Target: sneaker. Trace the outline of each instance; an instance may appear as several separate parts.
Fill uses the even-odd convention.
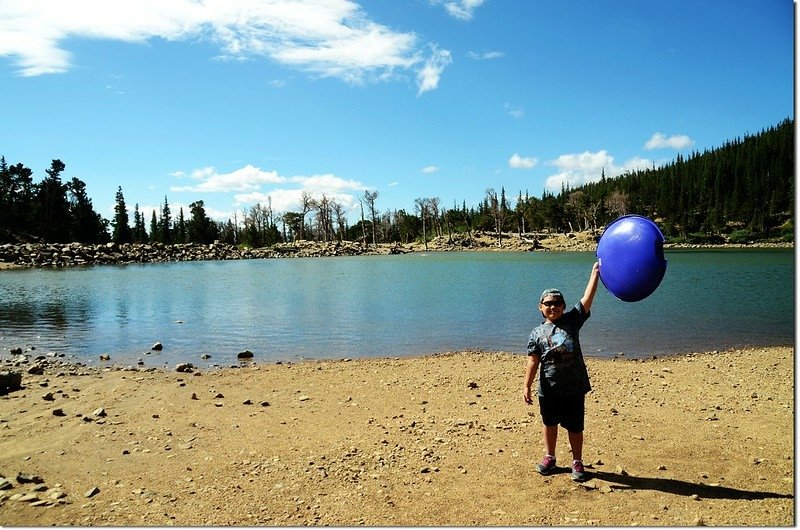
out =
[[[572,464],[571,478],[573,481],[580,482],[587,480],[587,476],[586,475],[583,463],[581,460],[575,460]]]
[[[544,475],[548,475],[555,471],[556,467],[556,458],[550,455],[546,455],[543,459],[542,462],[537,464],[536,467],[539,474]]]

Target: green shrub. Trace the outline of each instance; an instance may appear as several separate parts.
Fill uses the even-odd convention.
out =
[[[784,241],[790,242],[794,240],[794,231],[793,220],[789,219],[784,223],[780,226],[780,238]]]
[[[684,244],[688,243],[688,241],[685,237],[681,236],[674,236],[670,237],[665,237],[665,242],[669,244]]]
[[[728,238],[728,242],[734,244],[745,244],[754,239],[755,235],[750,229],[739,229],[731,232]]]

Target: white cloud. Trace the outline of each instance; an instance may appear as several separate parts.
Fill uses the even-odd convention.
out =
[[[349,193],[302,189],[276,189],[268,192],[255,192],[244,194],[238,194],[234,197],[237,205],[245,208],[259,203],[263,205],[271,204],[273,211],[283,213],[292,211],[296,212],[301,211],[302,199],[302,195],[305,190],[313,199],[318,200],[322,198],[323,193],[328,200],[334,200],[345,207],[346,212],[352,209],[358,204],[357,195]]]
[[[600,180],[605,173],[606,178],[613,178],[630,171],[651,169],[656,163],[652,160],[640,157],[633,157],[621,165],[617,165],[613,156],[609,155],[605,149],[595,152],[586,151],[582,153],[562,155],[546,164],[560,168],[559,172],[548,177],[545,182],[545,188],[552,191],[559,191],[565,184],[572,188]]]
[[[685,135],[675,135],[668,137],[657,131],[646,143],[644,147],[649,150],[669,148],[677,150],[686,149],[692,147],[696,143],[692,139]]]
[[[118,95],[123,95],[127,94],[125,92],[114,85],[106,85],[105,88],[111,92]]]
[[[162,214],[163,203],[156,205],[138,205],[138,210],[143,217],[146,229],[149,231],[153,213],[155,213],[157,218]],[[181,202],[173,202],[169,201],[170,215],[173,221],[177,221],[181,207],[184,213],[184,218],[187,222],[191,217],[191,206]],[[205,204],[204,208],[207,216],[213,220],[225,222],[229,219],[233,219],[233,212],[218,210]],[[135,206],[127,205],[127,209],[129,216],[129,222],[133,227],[135,210]],[[115,213],[116,202],[107,207],[108,217],[112,218]]]
[[[279,176],[275,170],[267,172],[249,164],[242,168],[226,174],[217,173],[214,167],[208,167],[194,170],[191,175],[192,180],[200,181],[198,185],[180,186],[174,186],[169,189],[173,192],[212,192],[253,191],[258,190],[262,184],[275,184],[285,182],[286,178]],[[182,175],[182,172],[174,172],[174,176]]]
[[[143,217],[145,224],[146,229],[149,231],[153,212],[158,216],[163,205],[139,205],[139,212]],[[133,226],[134,220],[135,206],[133,207],[128,206],[129,219],[129,223]],[[111,209],[113,212],[114,205],[112,205]]]
[[[291,177],[289,180],[300,184],[303,189],[316,193],[338,193],[344,190],[357,190],[362,192],[368,187],[363,184],[354,180],[347,180],[331,174],[322,174],[324,175],[304,176],[299,176]]]
[[[440,3],[451,16],[460,20],[471,21],[474,16],[474,10],[483,4],[486,0],[434,0],[434,3]]]
[[[449,62],[449,52],[441,51],[425,62],[416,33],[397,31],[372,21],[358,4],[350,0],[297,0],[290,2],[243,0],[232,2],[221,0],[116,0],[112,2],[104,0],[3,0],[0,4],[0,57],[12,57],[24,77],[67,72],[73,65],[73,57],[64,45],[71,39],[111,40],[144,44],[158,38],[168,41],[206,40],[214,43],[221,49],[218,58],[235,60],[262,57],[323,77],[336,77],[355,84],[391,79],[399,72],[421,69],[419,93],[435,89],[443,69]],[[474,0],[454,4],[453,10],[469,14],[481,3]]]
[[[531,157],[522,157],[515,153],[509,160],[509,167],[516,169],[530,169],[538,164],[538,159]]]
[[[428,59],[423,67],[418,71],[418,96],[423,93],[437,88],[442,73],[447,66],[452,63],[451,53],[447,50],[440,50],[434,47],[431,55]]]
[[[467,54],[469,58],[476,60],[492,60],[501,58],[505,56],[505,52],[494,51],[479,53],[471,51]]]
[[[431,174],[435,173],[441,170],[440,169],[440,168],[434,165],[429,166],[425,167],[421,170],[422,173]]]
[[[607,176],[612,176],[608,173],[615,171],[614,157],[609,155],[605,149],[594,153],[587,151],[582,153],[562,155],[547,164],[558,167],[561,171],[548,177],[545,182],[545,188],[555,191],[560,190],[562,186],[576,187],[591,182],[599,181],[604,170]]]
[[[278,189],[267,193],[258,191],[245,194],[237,194],[234,198],[237,205],[245,208],[259,203],[263,205],[271,204],[274,211],[279,212],[297,211],[300,209],[302,190],[294,190]]]
[[[25,76],[64,72],[72,66],[72,54],[58,46],[61,41],[71,38],[107,39],[138,43],[145,42],[151,37],[158,36],[168,40],[177,40],[197,31],[202,23],[201,6],[189,0],[174,0],[170,2],[161,2],[154,0],[107,2],[100,0],[75,0],[67,3],[56,0],[41,0],[33,2],[24,0],[4,0],[0,5],[0,56],[15,56],[21,68],[20,73]]]
[[[621,174],[629,171],[646,170],[652,169],[656,164],[653,160],[645,158],[639,157],[634,157],[624,163],[620,171],[610,176],[617,176]]]
[[[517,119],[521,119],[525,116],[525,112],[523,108],[519,106],[510,104],[511,103],[505,103],[504,106],[505,109],[509,115]]]
[[[181,180],[188,179],[198,181],[195,185],[175,186],[170,188],[170,192],[221,193],[233,193],[234,207],[248,207],[259,203],[266,205],[271,201],[273,210],[277,212],[296,211],[300,209],[303,192],[307,192],[313,199],[321,199],[323,195],[342,204],[347,209],[351,209],[357,202],[357,196],[370,187],[356,180],[342,178],[332,174],[284,177],[274,171],[266,171],[249,164],[228,174],[219,174],[214,167],[197,168],[188,175],[181,171],[176,171],[170,175]],[[209,217],[218,220],[226,220],[233,217],[233,213],[210,209],[207,205],[206,210]],[[177,207],[170,207],[177,213]],[[271,186],[274,189],[263,189]]]
[[[204,207],[207,216],[211,219],[215,221],[226,222],[229,220],[233,220],[234,216],[233,212],[229,211],[224,211],[220,210],[210,207],[206,204]],[[190,210],[185,210],[185,215],[187,219],[190,218]]]

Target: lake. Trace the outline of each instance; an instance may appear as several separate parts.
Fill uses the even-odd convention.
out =
[[[99,355],[109,353],[114,364],[164,367],[187,361],[199,366],[237,364],[236,353],[251,349],[257,362],[374,357],[398,357],[467,349],[524,353],[530,330],[542,320],[537,309],[539,293],[548,286],[562,289],[570,307],[581,297],[595,256],[591,252],[515,253],[448,252],[382,256],[191,262],[57,269],[10,270],[0,272],[0,348],[34,346],[36,355],[55,352],[91,365],[100,365]],[[586,356],[644,357],[751,346],[794,344],[794,250],[774,250],[666,251],[667,272],[657,291],[641,302],[629,303],[616,299],[600,284],[590,318],[582,330],[581,341]],[[164,344],[161,352],[149,351],[157,340]]]

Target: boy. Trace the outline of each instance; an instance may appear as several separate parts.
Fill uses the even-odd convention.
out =
[[[546,476],[556,470],[555,454],[559,423],[567,430],[573,458],[571,479],[580,482],[586,480],[582,457],[585,403],[585,395],[591,388],[579,341],[579,331],[590,315],[590,309],[598,286],[599,276],[599,264],[595,261],[582,299],[568,312],[562,293],[555,289],[545,289],[540,298],[539,309],[546,320],[531,332],[527,348],[529,357],[525,376],[524,399],[527,404],[532,404],[531,387],[537,371],[541,368],[537,387],[546,453],[541,463],[537,464],[538,473]]]

